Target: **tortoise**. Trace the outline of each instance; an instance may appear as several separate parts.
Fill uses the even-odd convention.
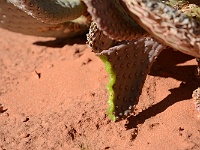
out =
[[[198,74],[200,77],[200,2],[197,0],[0,0],[0,27],[15,32],[31,35],[48,37],[67,38],[83,35],[87,33],[87,43],[97,55],[104,63],[110,78],[107,88],[109,92],[109,108],[107,113],[112,121],[119,121],[128,117],[134,111],[134,107],[138,102],[146,77],[150,70],[153,63],[162,51],[168,47],[170,47],[181,52],[197,58],[198,64]],[[199,111],[199,87],[192,94],[195,101],[196,107]]]

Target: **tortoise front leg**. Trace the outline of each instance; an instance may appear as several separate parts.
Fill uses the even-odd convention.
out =
[[[88,12],[91,14],[92,18],[93,21],[97,24],[99,29],[106,35],[110,37],[112,39],[114,39],[118,41],[128,40],[132,40],[142,36],[146,33],[140,26],[136,24],[134,20],[128,15],[121,5],[120,0],[84,0],[84,1],[88,8]]]

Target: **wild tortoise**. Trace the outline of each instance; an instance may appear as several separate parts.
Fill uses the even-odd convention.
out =
[[[162,50],[169,46],[184,53],[200,59],[200,25],[198,20],[200,11],[198,0],[110,0],[24,0],[0,0],[0,27],[13,31],[31,35],[42,36],[65,37],[71,37],[86,34],[90,25],[89,33],[87,34],[88,44],[93,48],[93,52],[97,53],[105,64],[110,77],[108,88],[110,95],[108,103],[110,107],[108,111],[109,116],[114,122],[128,116],[133,112],[134,106],[138,101],[143,85],[147,75],[150,70],[153,63]],[[193,94],[194,99],[199,100],[198,94]],[[199,93],[199,88],[193,92]],[[90,16],[92,17],[92,24]]]

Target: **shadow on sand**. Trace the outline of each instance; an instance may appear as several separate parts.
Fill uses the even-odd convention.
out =
[[[196,88],[200,86],[200,79],[198,79],[195,75],[196,66],[177,66],[177,64],[180,64],[195,58],[192,57],[170,49],[162,52],[152,67],[150,74],[150,75],[154,76],[165,77],[163,78],[169,77],[173,78],[182,82],[178,88],[170,89],[171,94],[168,95],[168,96],[158,103],[144,110],[137,115],[128,117],[128,123],[124,126],[128,129],[137,128],[137,125],[140,124],[144,123],[145,121],[146,120],[166,110],[167,108],[180,101],[191,99],[192,95],[192,93]],[[163,71],[168,73],[166,74],[170,76],[163,75]]]
[[[43,46],[55,48],[61,48],[65,46],[66,45],[82,44],[86,44],[86,36],[84,35],[82,36],[71,38],[56,38],[55,40],[43,41],[38,41],[32,44],[35,44],[33,45]]]

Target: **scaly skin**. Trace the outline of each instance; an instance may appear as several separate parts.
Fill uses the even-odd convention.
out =
[[[192,18],[194,18],[198,20],[199,22],[200,20],[200,1],[198,0],[164,0],[165,3],[170,6],[178,10],[179,10],[186,15]]]
[[[12,3],[17,7],[38,20],[40,20],[47,23],[54,24],[62,23],[68,21],[76,19],[81,16],[85,11],[86,13],[86,8],[82,1],[80,0],[7,0]]]
[[[107,89],[111,91],[108,103],[110,107],[108,110],[108,114],[110,118],[114,121],[118,121],[125,118],[130,115],[133,111],[135,106],[138,102],[141,91],[147,75],[149,72],[153,63],[162,50],[167,47],[158,42],[154,38],[148,37],[144,38],[140,38],[129,42],[123,42],[112,47],[107,50],[103,50],[102,52],[98,54],[102,60],[105,64],[107,70],[110,74],[110,82]],[[124,54],[125,51],[125,56]]]
[[[158,0],[112,0],[108,1],[104,0],[85,0],[86,5],[88,6],[88,10],[92,16],[93,20],[97,23],[98,27],[107,35],[116,40],[131,40],[142,36],[145,32],[140,31],[138,26],[135,25],[127,27],[130,17],[147,31],[162,43],[167,45],[182,52],[195,57],[200,57],[200,26],[198,21],[185,15],[180,11],[173,8],[163,3]],[[117,11],[124,15],[124,18],[119,15],[118,16]],[[112,13],[107,13],[106,10],[111,10]],[[130,35],[129,31],[134,33]],[[123,14],[124,10],[126,13],[125,15]],[[135,37],[131,38],[135,33]],[[135,23],[131,22],[130,25]],[[116,13],[118,17],[115,16]],[[127,12],[129,16],[127,16]]]
[[[110,80],[108,88],[110,93],[108,114],[113,121],[116,121],[128,117],[133,111],[134,105],[137,104],[145,79],[153,63],[162,50],[166,48],[166,45],[192,56],[200,58],[200,25],[198,20],[191,17],[199,18],[199,0],[164,0],[165,3],[161,3],[161,0],[73,0],[0,0],[0,27],[13,31],[31,35],[61,37],[71,37],[83,34],[87,31],[90,21],[86,15],[86,4],[94,22],[91,26],[89,33],[87,36],[88,44],[93,48],[93,52],[97,53],[105,64],[107,70],[110,75]],[[184,9],[185,4],[189,4],[188,9]],[[195,7],[190,4],[196,4]]]
[[[126,40],[132,40],[137,38],[146,33],[141,27],[136,24],[134,20],[130,18],[126,11],[121,7],[119,0],[96,0],[98,1],[92,0],[86,0],[83,2],[85,2],[88,8],[88,11],[92,16],[93,21],[98,25],[99,29],[103,31],[104,34],[109,36],[111,38],[119,41]]]
[[[32,6],[31,11],[27,1],[24,5],[18,4],[23,2],[22,1],[12,0],[18,7],[15,6],[11,3],[6,0],[0,0],[0,27],[15,32],[31,35],[49,37],[56,37],[60,38],[64,37],[68,37],[68,38],[76,36],[85,34],[88,30],[90,22],[90,18],[86,16],[81,15],[81,13],[85,12],[85,8],[81,8],[85,6],[85,5],[79,1],[78,6],[74,7],[72,11],[73,13],[76,9],[78,13],[79,12],[77,15],[67,14],[65,15],[61,13],[63,12],[62,8],[60,11],[61,11],[59,14],[59,10],[60,6],[56,9],[59,9],[53,13],[49,13],[51,12],[46,13],[44,12],[45,8],[41,7],[41,8],[36,9],[40,3],[37,5]],[[52,9],[50,7],[46,7],[49,8],[46,10],[48,10]],[[28,2],[36,2],[33,0],[31,1]],[[24,8],[21,10],[18,8]],[[36,11],[40,9],[40,12]],[[68,12],[69,7],[66,11]],[[40,14],[39,17],[36,15]],[[58,15],[62,14],[61,16],[61,17]],[[74,19],[75,20],[70,20],[70,19]],[[72,2],[74,1],[70,1],[68,2]],[[28,9],[25,11],[24,9]],[[50,1],[48,2],[51,4]],[[42,2],[41,0],[39,1]],[[65,8],[64,6],[63,9]]]
[[[87,36],[89,45],[91,46],[93,50],[101,59],[104,63],[107,71],[110,77],[109,83],[107,88],[110,93],[109,100],[108,99],[109,108],[107,113],[109,117],[110,117],[112,121],[119,121],[125,118],[130,115],[133,111],[135,106],[138,102],[144,82],[149,71],[153,63],[162,50],[167,47],[158,42],[154,38],[148,37],[143,38],[143,37],[136,40],[119,42],[111,39],[103,34],[103,32],[99,30],[97,24],[92,23],[89,33]]]

